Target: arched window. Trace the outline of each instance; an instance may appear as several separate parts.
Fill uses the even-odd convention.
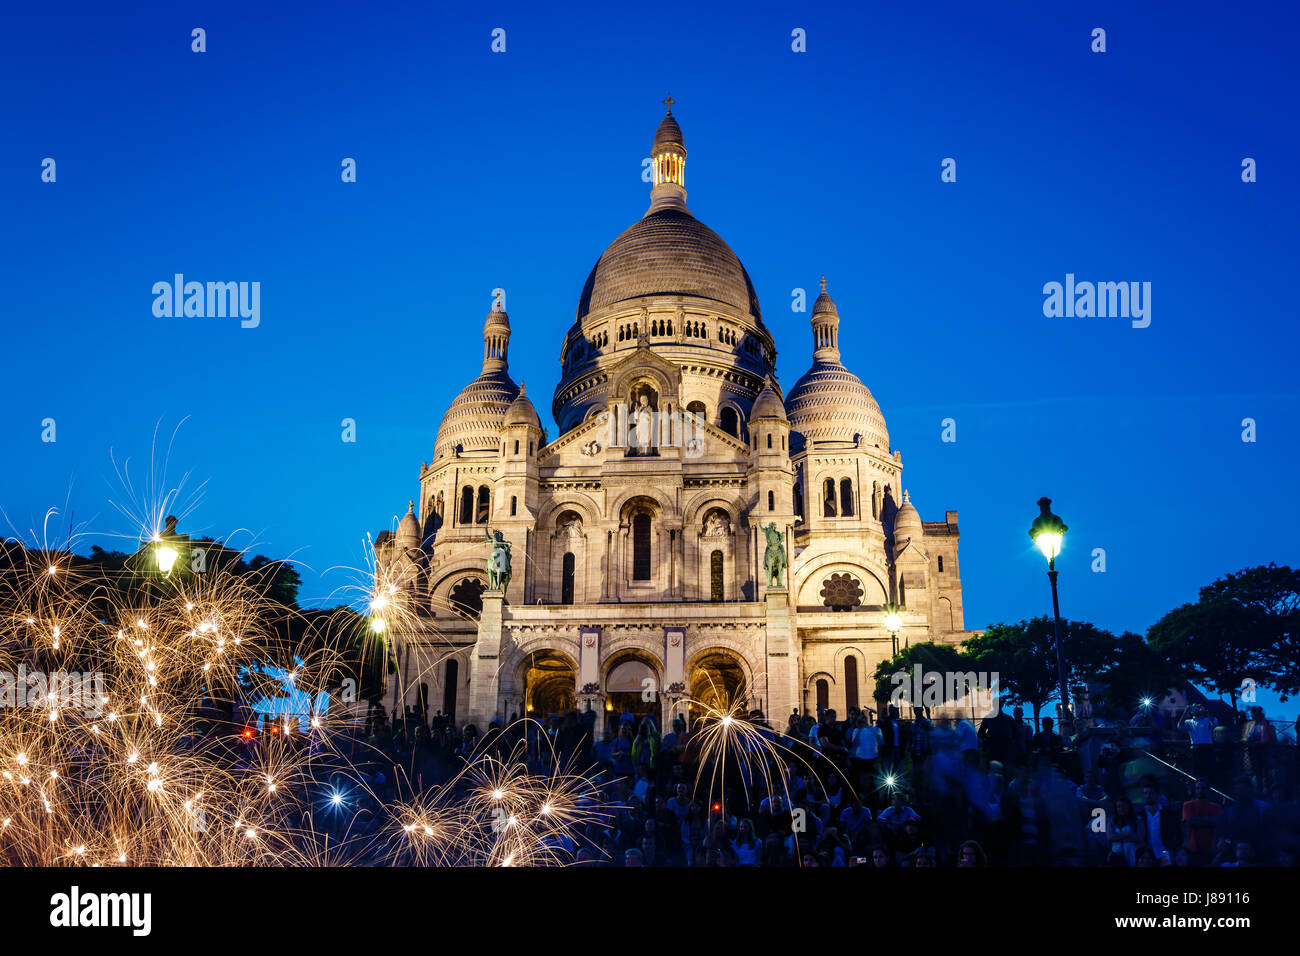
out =
[[[461,494],[461,500],[459,520],[460,524],[464,525],[468,525],[472,523],[474,519],[474,492],[471,486],[463,486]]]
[[[686,406],[688,412],[702,419],[707,419],[707,413],[706,406],[701,401],[693,401]]]
[[[834,479],[827,478],[824,483],[824,517],[835,517],[837,513],[836,510],[836,489]]]
[[[938,572],[942,573],[944,569],[943,557],[941,555],[937,557],[937,568]]]
[[[721,429],[734,437],[739,437],[740,431],[739,417],[735,409],[728,407],[724,407],[720,414],[720,425]]]
[[[516,439],[514,442],[514,454],[518,454],[520,450],[520,442]]]
[[[458,685],[458,660],[450,659],[445,663],[444,676],[444,686],[443,713],[454,724]]]
[[[823,679],[819,679],[816,683],[816,706],[819,719],[829,707],[829,685],[827,680]]]
[[[841,516],[850,517],[854,515],[852,481],[848,478],[843,478],[840,484],[840,506]]]
[[[484,524],[488,522],[490,515],[490,492],[488,486],[480,486],[478,490],[477,510],[475,518],[475,523]]]
[[[724,582],[724,558],[721,550],[714,550],[710,557],[710,601],[715,602],[723,602]]]
[[[651,581],[651,516],[643,512],[634,516],[632,524],[633,572],[632,578],[636,581]]]
[[[859,703],[858,672],[858,663],[855,656],[847,655],[844,662],[844,670],[846,705],[846,709],[857,707]]]
[[[575,562],[575,555],[571,552],[566,552],[563,557],[562,566],[561,599],[561,604],[570,605],[574,604]]]
[[[517,513],[517,496],[511,496],[510,515],[515,517]]]
[[[768,495],[768,511],[775,511],[775,498],[774,491],[769,490]]]
[[[773,444],[772,435],[769,433],[767,436],[767,448],[772,450]]]
[[[793,510],[796,515],[800,517],[804,516],[802,488],[798,482],[793,487]]]
[[[450,603],[453,610],[465,616],[476,619],[481,615],[482,607],[482,594],[486,590],[486,586],[482,581],[475,578],[467,578],[460,581],[452,590],[450,596]]]

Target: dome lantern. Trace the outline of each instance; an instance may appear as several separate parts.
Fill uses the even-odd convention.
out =
[[[675,102],[669,94],[664,101],[667,110],[656,131],[652,144],[651,154],[653,177],[650,212],[668,208],[674,208],[689,212],[686,205],[685,175],[686,150],[682,132],[671,112],[671,105]]]
[[[814,335],[814,361],[823,361],[840,362],[840,353],[838,347],[838,329],[839,319],[835,303],[826,290],[826,279],[824,275],[820,279],[821,292],[815,302],[811,321]]]
[[[498,295],[486,318],[484,328],[484,351],[483,372],[506,370],[508,357],[508,345],[511,331],[508,316],[504,308],[500,289]]]

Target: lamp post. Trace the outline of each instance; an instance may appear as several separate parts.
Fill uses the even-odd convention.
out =
[[[886,616],[885,619],[885,624],[891,635],[892,652],[891,656],[895,658],[898,654],[898,633],[901,627],[902,620],[899,612],[900,608],[898,605],[891,603],[885,605]]]
[[[1061,519],[1050,511],[1051,499],[1042,496],[1038,502],[1040,513],[1031,526],[1029,533],[1035,544],[1048,560],[1048,574],[1052,594],[1055,638],[1057,654],[1058,675],[1062,722],[1069,718],[1070,704],[1057,584],[1058,573],[1055,567],[1055,558],[1062,551],[1064,536],[1068,528]]]

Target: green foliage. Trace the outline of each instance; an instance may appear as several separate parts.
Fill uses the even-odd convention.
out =
[[[1245,678],[1254,678],[1260,685],[1272,683],[1272,673],[1267,670],[1265,632],[1261,611],[1212,595],[1192,604],[1186,604],[1168,613],[1148,630],[1147,640],[1152,649],[1183,669],[1191,680],[1204,684],[1216,692],[1230,695],[1235,709],[1237,694]]]
[[[999,687],[1005,702],[1015,705],[1026,705],[1031,708],[1036,723],[1043,704],[1056,696],[1057,676],[1055,641],[1052,618],[1039,617],[1016,624],[997,623],[989,627],[984,635],[965,641],[962,646],[974,669],[999,674]],[[1062,621],[1063,628],[1067,628],[1067,622]]]
[[[1276,689],[1284,700],[1300,692],[1300,571],[1271,563],[1226,575],[1201,590],[1201,601],[1225,601],[1242,609],[1259,633],[1260,674],[1245,674]]]
[[[902,674],[905,678],[911,675],[916,665],[920,665],[923,674],[933,672],[942,674],[969,671],[974,669],[970,658],[955,645],[926,642],[911,645],[900,650],[897,655],[880,663],[875,670],[875,699],[882,702],[889,700],[897,684],[893,675]]]

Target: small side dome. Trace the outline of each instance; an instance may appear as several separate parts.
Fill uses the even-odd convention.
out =
[[[408,506],[408,512],[399,523],[395,537],[397,544],[404,547],[414,547],[418,544],[420,535],[418,521],[413,510],[413,501],[409,501]]]
[[[922,521],[917,510],[911,502],[908,491],[904,490],[903,495],[903,502],[895,514],[893,526],[895,537],[920,537],[923,533]]]
[[[767,418],[787,421],[784,404],[780,396],[773,387],[770,376],[756,398],[751,411],[751,420]]]
[[[507,409],[504,419],[504,427],[520,425],[525,425],[541,430],[540,418],[531,400],[526,397],[524,384],[521,383],[518,395]]]

